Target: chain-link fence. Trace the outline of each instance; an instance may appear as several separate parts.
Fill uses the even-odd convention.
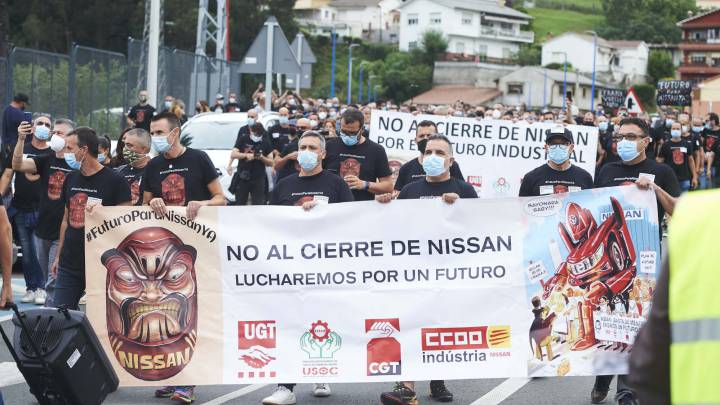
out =
[[[47,114],[54,118],[67,117],[82,125],[93,127],[100,134],[108,134],[115,139],[125,126],[125,114],[137,101],[137,91],[146,88],[148,45],[144,42],[129,38],[127,55],[76,45],[68,55],[10,46],[7,55],[0,55],[0,98],[3,108],[9,104],[13,95],[22,92],[30,97],[32,112]],[[212,105],[218,92],[226,96],[231,91],[239,92],[241,76],[239,72],[240,63],[225,61],[167,47],[161,47],[159,57],[157,100],[159,105],[154,107],[162,109],[163,96],[170,95],[186,103],[187,116],[194,114],[194,104],[200,100],[206,100]]]

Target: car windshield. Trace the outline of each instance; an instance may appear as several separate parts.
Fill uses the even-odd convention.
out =
[[[191,122],[183,129],[181,139],[188,139],[186,146],[190,146],[194,149],[205,150],[227,150],[232,149],[235,143],[239,129],[246,123],[244,121],[228,122]]]

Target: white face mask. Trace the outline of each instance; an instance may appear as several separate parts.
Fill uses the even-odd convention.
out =
[[[56,152],[60,152],[64,149],[65,145],[65,139],[60,136],[56,135],[55,135],[51,137],[50,142],[50,146],[52,150]]]

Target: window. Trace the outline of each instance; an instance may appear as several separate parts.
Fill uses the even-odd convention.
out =
[[[583,87],[582,90],[582,97],[585,98],[587,97],[587,87]]]
[[[694,53],[693,55],[692,53],[690,58],[692,64],[705,64],[706,62],[706,58],[705,54],[701,53]]]
[[[478,50],[478,54],[481,56],[487,56],[487,45],[479,45]]]
[[[508,86],[507,90],[507,94],[509,94],[522,95],[524,86],[522,83],[509,83]]]
[[[409,14],[408,17],[408,25],[417,25],[419,22],[419,18],[418,14]]]
[[[512,30],[513,26],[512,24],[503,22],[501,23],[500,24],[500,28],[503,30],[508,30],[506,31]]]
[[[456,53],[463,54],[465,53],[465,43],[463,42],[457,42],[456,45]]]
[[[442,22],[441,13],[430,13],[430,24],[441,24]]]
[[[416,49],[417,47],[417,41],[410,41],[408,44],[408,48],[409,50]]]
[[[329,10],[324,10],[324,18],[327,19],[329,18]]]
[[[462,24],[465,25],[472,25],[473,19],[473,18],[472,14],[467,13],[463,13],[462,16]]]
[[[509,59],[512,57],[513,53],[511,49],[507,48],[503,48],[502,50],[503,54],[503,58],[505,59]]]

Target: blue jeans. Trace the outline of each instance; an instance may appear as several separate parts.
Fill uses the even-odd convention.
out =
[[[32,291],[45,288],[45,277],[38,261],[33,233],[37,223],[38,211],[26,211],[18,210],[13,217],[22,249],[22,266],[27,290]]]
[[[691,187],[691,180],[684,180],[679,182],[681,190],[684,192],[686,192],[690,191]]]
[[[712,182],[708,181],[704,168],[699,174],[699,188],[702,189],[706,189],[713,188],[713,184],[711,183],[715,183],[717,182],[715,177],[716,173],[716,168],[712,166],[711,170],[712,178]]]
[[[77,310],[79,301],[85,289],[85,274],[73,271],[72,271],[59,267],[58,269],[53,300],[54,307],[66,306],[70,309]]]
[[[58,240],[50,240],[41,238],[34,234],[34,238],[38,261],[44,276],[46,278],[45,289],[47,293],[46,304],[47,307],[53,307],[52,301],[55,285],[55,277],[49,273],[49,269],[56,257]]]

